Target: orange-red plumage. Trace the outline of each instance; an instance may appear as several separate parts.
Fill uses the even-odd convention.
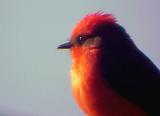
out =
[[[99,58],[100,58],[101,52],[99,49],[92,49],[92,50],[88,47],[84,46],[80,47],[78,46],[71,49],[72,59],[73,63],[71,72],[73,93],[78,103],[82,109],[86,112],[88,116],[126,116],[130,113],[130,116],[141,116],[145,113],[144,112],[136,106],[121,97],[115,92],[109,86],[103,79],[101,74]],[[97,13],[88,15],[77,24],[72,33],[72,39],[75,39],[77,36],[82,35],[86,35],[94,33],[94,29],[101,25],[106,24],[111,24],[116,22],[114,17],[110,14]]]
[[[138,107],[134,104],[130,103],[125,99],[120,96],[112,89],[111,88],[102,77],[100,68],[99,59],[100,51],[98,50],[94,50],[94,49],[91,51],[86,48],[82,49],[84,50],[78,50],[78,49],[79,48],[73,48],[72,52],[73,52],[78,53],[76,52],[80,51],[84,52],[79,56],[73,57],[73,61],[71,73],[72,81],[72,85],[73,93],[80,107],[84,110],[87,115],[88,116],[144,116],[145,113]],[[79,51],[73,51],[77,50]],[[75,55],[74,53],[72,54]]]
[[[81,108],[86,114],[88,116],[144,116],[148,115],[155,116],[160,115],[159,108],[154,106],[155,104],[160,105],[160,96],[158,93],[160,90],[160,72],[156,66],[137,48],[131,40],[129,36],[125,31],[120,25],[116,23],[116,19],[110,14],[106,14],[99,12],[85,16],[81,21],[77,23],[72,32],[70,42],[61,45],[57,48],[65,49],[63,48],[70,48],[71,52],[72,60],[72,64],[71,75],[73,95],[74,95],[77,102]]]
[[[73,30],[71,37],[72,39],[76,39],[77,36],[83,34],[88,34],[95,33],[93,32],[96,27],[97,29],[97,26],[102,25],[106,23],[108,24],[113,23],[117,22],[116,21],[114,17],[110,14],[105,14],[101,12],[96,12],[98,13],[89,14],[85,16],[82,20],[79,20],[81,21],[77,23]]]

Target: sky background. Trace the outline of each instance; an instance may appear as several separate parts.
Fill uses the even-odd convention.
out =
[[[93,0],[22,0],[0,0],[0,116],[82,116],[84,115],[75,103],[71,94],[70,75],[69,77],[71,61],[69,51],[65,50],[60,51],[55,48],[62,43],[69,39],[72,28],[76,22],[80,20],[84,15],[91,12],[102,11],[110,13],[117,17],[118,23],[124,27],[130,35],[133,40],[140,49],[160,68],[160,23],[159,25],[160,17],[160,0]]]

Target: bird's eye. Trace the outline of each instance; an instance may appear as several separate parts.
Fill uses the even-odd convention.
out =
[[[88,37],[86,36],[80,36],[77,38],[77,42],[80,46],[81,45],[86,41]]]

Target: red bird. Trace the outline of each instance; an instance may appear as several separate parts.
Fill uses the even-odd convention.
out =
[[[72,57],[72,65],[71,74],[73,94],[77,102],[81,108],[86,114],[88,116],[160,116],[160,72],[158,68],[152,63],[152,61],[139,50],[130,38],[130,37],[123,28],[117,23],[115,18],[111,14],[107,14],[98,12],[86,16],[77,24],[73,30],[70,41],[66,43],[59,46],[58,49],[70,49]]]

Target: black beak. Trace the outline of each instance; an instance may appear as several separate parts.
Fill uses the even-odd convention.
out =
[[[67,42],[63,44],[62,44],[57,47],[57,49],[70,49],[72,46],[71,42]]]

